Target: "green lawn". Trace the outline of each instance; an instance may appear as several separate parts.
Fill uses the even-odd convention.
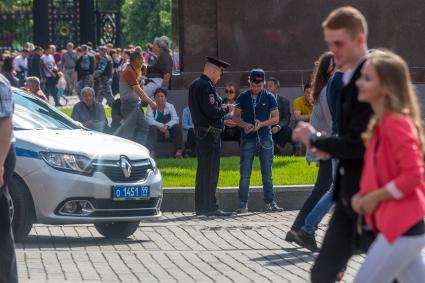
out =
[[[318,169],[315,164],[308,165],[304,157],[279,157],[274,158],[273,169],[273,181],[274,185],[289,185],[312,184],[315,182]],[[196,159],[192,158],[187,158],[182,160],[176,159],[157,159],[157,163],[163,177],[163,187],[194,187],[195,183],[196,169]],[[218,187],[231,187],[238,186],[239,180],[239,157],[225,157],[221,159],[221,167]],[[253,170],[251,178],[251,186],[262,186],[259,162],[257,157],[254,162]]]
[[[72,107],[59,107],[58,109],[70,117],[72,113]],[[107,106],[103,108],[105,108],[105,112],[107,119],[111,118],[111,108],[108,106]],[[147,107],[143,107],[145,113],[147,113]]]
[[[59,107],[58,109],[70,117],[72,113],[72,107]],[[107,119],[111,118],[111,108],[109,107],[105,107],[105,112]]]

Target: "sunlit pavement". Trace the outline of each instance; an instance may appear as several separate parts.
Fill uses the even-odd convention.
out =
[[[53,226],[35,225],[27,241],[17,245],[18,270],[20,282],[158,282],[308,282],[310,269],[315,259],[315,254],[283,240],[298,211],[279,213],[250,213],[227,218],[211,218],[195,216],[191,213],[167,213],[158,221],[142,223],[134,235],[126,240],[111,240],[103,238],[92,225]],[[351,282],[363,259],[358,256],[352,259],[345,275],[344,282]],[[320,243],[327,225],[321,224],[317,237]]]

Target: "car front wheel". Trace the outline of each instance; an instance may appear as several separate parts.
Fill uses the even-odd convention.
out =
[[[12,227],[15,241],[19,242],[25,239],[28,235],[32,227],[34,220],[34,208],[31,196],[27,187],[23,181],[21,181],[15,174],[12,178],[9,184],[9,192],[11,197],[10,208],[12,219]]]
[[[140,221],[125,221],[121,222],[99,223],[95,223],[95,227],[98,232],[102,235],[108,238],[126,238],[132,235],[137,229],[139,227]]]

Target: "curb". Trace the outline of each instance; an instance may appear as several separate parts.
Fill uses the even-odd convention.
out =
[[[163,199],[161,209],[164,212],[193,212],[195,209],[194,204],[195,188],[178,188],[164,188],[163,193]],[[299,210],[308,196],[310,195],[314,185],[292,185],[290,186],[275,186],[274,188],[275,198],[279,206],[283,207],[286,210]],[[235,211],[238,207],[239,202],[238,197],[238,187],[231,187],[229,188],[221,188],[217,190],[216,196],[220,209],[227,211]],[[262,187],[250,187],[249,211],[260,211],[264,209],[263,192]]]

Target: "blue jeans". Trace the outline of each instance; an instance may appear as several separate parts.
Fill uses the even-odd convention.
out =
[[[317,230],[318,225],[326,214],[334,207],[333,194],[333,187],[331,190],[327,191],[306,218],[303,227],[301,228],[305,233],[313,235],[316,229]]]
[[[313,235],[316,229],[317,230],[318,225],[326,214],[334,207],[333,194],[334,187],[334,183],[332,183],[331,189],[326,192],[315,206],[307,216],[304,223],[303,227],[301,228],[305,233]],[[334,181],[335,179],[337,167],[337,160],[332,158],[332,176]]]
[[[316,182],[310,196],[306,200],[298,214],[291,228],[291,230],[295,231],[299,231],[304,224],[305,220],[308,215],[320,200],[325,193],[331,188],[333,179],[332,174],[332,164],[331,160],[319,160],[319,168],[317,176]]]
[[[240,172],[239,195],[239,200],[244,203],[248,202],[250,179],[252,171],[252,167],[255,155],[258,153],[260,161],[260,165],[262,177],[264,199],[265,203],[270,203],[274,200],[274,196],[272,178],[272,166],[274,154],[273,149],[273,144],[271,136],[260,138],[249,138],[241,137],[240,152],[241,155],[240,160]]]

